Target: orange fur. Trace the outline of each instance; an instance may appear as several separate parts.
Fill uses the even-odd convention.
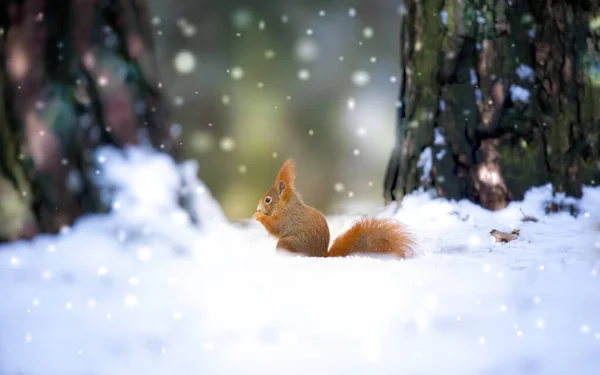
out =
[[[391,254],[404,258],[412,256],[415,242],[412,236],[401,223],[388,219],[364,219],[357,222],[347,231],[335,239],[330,249],[328,250],[330,234],[326,219],[322,213],[312,207],[305,205],[295,190],[294,183],[295,177],[294,164],[292,160],[288,159],[281,168],[274,184],[263,196],[259,202],[254,216],[265,228],[272,235],[278,239],[277,248],[308,256],[319,257],[336,257],[354,254]]]
[[[329,250],[328,255],[330,257],[346,256],[355,253],[367,253],[394,254],[400,257],[405,258],[413,256],[413,248],[415,241],[402,224],[388,219],[374,219],[363,219],[357,222],[348,230],[336,238]]]
[[[295,164],[292,159],[288,159],[283,165],[278,173],[275,186],[278,187],[281,182],[285,184],[288,189],[285,189],[282,195],[284,198],[288,196],[288,193],[294,191],[295,169]]]

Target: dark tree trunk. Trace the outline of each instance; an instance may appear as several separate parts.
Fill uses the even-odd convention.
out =
[[[94,163],[93,152],[96,147],[108,144],[120,147],[142,142],[147,138],[155,148],[174,154],[175,150],[166,121],[166,113],[158,90],[149,15],[146,2],[138,0],[6,0],[0,11],[0,241],[28,238],[40,232],[57,232],[61,227],[69,225],[84,212],[103,210],[87,172]]]
[[[453,199],[467,198],[491,210],[503,208],[513,199],[521,199],[528,188],[551,182],[555,191],[574,197],[581,197],[583,185],[597,185],[600,179],[600,20],[598,1],[519,0],[405,0],[401,37],[401,59],[403,73],[397,129],[397,142],[389,163],[384,184],[384,196],[387,204],[420,187],[435,189],[438,195]]]

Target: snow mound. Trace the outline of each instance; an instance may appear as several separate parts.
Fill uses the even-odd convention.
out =
[[[101,149],[98,180],[105,200],[112,208],[110,213],[85,217],[58,236],[42,235],[33,240],[0,247],[0,375],[145,374],[427,374],[596,374],[600,369],[600,262],[600,189],[586,188],[580,204],[581,214],[577,219],[562,213],[546,217],[541,206],[552,196],[549,185],[530,190],[523,202],[514,202],[501,212],[488,212],[466,201],[452,202],[433,198],[428,192],[408,195],[395,217],[409,225],[419,239],[418,257],[406,261],[358,256],[338,259],[310,259],[274,253],[275,241],[253,220],[245,228],[229,225],[207,188],[195,179],[196,164],[177,165],[167,156],[136,148],[123,151]],[[488,232],[492,229],[507,231],[521,229],[520,237],[510,243],[494,243]],[[357,216],[329,217],[333,238],[349,227]],[[178,204],[183,199],[199,220],[191,221]],[[522,211],[540,221],[521,223]],[[378,216],[391,216],[390,212],[381,211]]]

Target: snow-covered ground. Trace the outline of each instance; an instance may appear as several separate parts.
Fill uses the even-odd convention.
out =
[[[274,253],[275,242],[255,221],[245,226],[228,225],[206,187],[194,179],[193,163],[178,169],[168,157],[130,149],[126,156],[108,148],[99,155],[100,178],[113,205],[111,214],[86,217],[58,236],[40,236],[34,240],[0,247],[0,375],[162,374],[599,374],[600,364],[600,189],[587,189],[580,203],[582,214],[576,219],[564,213],[544,217],[542,202],[550,197],[549,186],[531,189],[524,202],[516,202],[500,212],[490,213],[467,202],[447,202],[419,192],[407,197],[396,216],[408,224],[419,238],[418,257],[404,261],[380,258],[309,259]],[[176,194],[183,179],[201,218],[200,226],[193,226],[178,207]],[[509,243],[494,243],[489,230],[511,231],[514,227],[522,230],[519,238]],[[329,217],[333,237],[349,227],[356,217]],[[541,221],[521,223],[521,210]]]

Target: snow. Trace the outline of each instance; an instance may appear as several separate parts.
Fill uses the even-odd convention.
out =
[[[133,148],[124,153],[103,148],[99,179],[103,198],[119,206],[108,214],[87,216],[58,236],[41,235],[32,241],[9,244],[0,248],[0,375],[28,374],[61,375],[84,374],[395,374],[399,373],[486,374],[595,374],[600,370],[600,261],[600,188],[586,188],[579,203],[582,214],[574,218],[565,213],[545,216],[541,204],[552,196],[548,185],[530,189],[523,202],[512,202],[504,211],[488,212],[466,201],[435,200],[429,191],[407,195],[397,213],[379,210],[378,216],[394,216],[408,225],[418,238],[417,257],[406,261],[358,256],[338,259],[301,258],[274,252],[275,242],[255,220],[244,226],[229,224],[207,189],[195,177],[197,165],[191,162],[178,166],[167,156]],[[349,227],[359,216],[328,216],[333,237]],[[520,237],[509,243],[494,243],[488,232],[492,229],[507,231],[520,228]],[[199,218],[198,225],[188,220],[177,203],[184,196]],[[540,221],[521,223],[522,211]]]
[[[427,181],[430,177],[432,169],[432,150],[430,146],[424,148],[420,155],[416,167],[422,169],[422,174],[419,181]]]
[[[440,14],[441,18],[443,24],[446,25],[448,24],[448,12],[446,10],[442,10]]]
[[[434,145],[438,145],[441,146],[445,145],[445,138],[443,134],[443,130],[441,128],[437,127],[435,128],[434,129]]]
[[[476,73],[475,69],[471,68],[469,71],[470,77],[470,81],[471,85],[476,85],[478,81],[477,73]]]
[[[514,84],[510,86],[510,92],[512,101],[517,102],[517,101],[525,103],[529,103],[530,91],[518,85]]]
[[[476,104],[479,105],[482,103],[482,93],[481,89],[478,88],[476,89],[475,90]]]
[[[446,153],[446,149],[441,149],[436,155],[436,159],[439,160],[440,160],[444,157]]]
[[[534,80],[534,70],[529,65],[521,64],[516,68],[516,73],[521,79],[526,80],[533,82]]]

